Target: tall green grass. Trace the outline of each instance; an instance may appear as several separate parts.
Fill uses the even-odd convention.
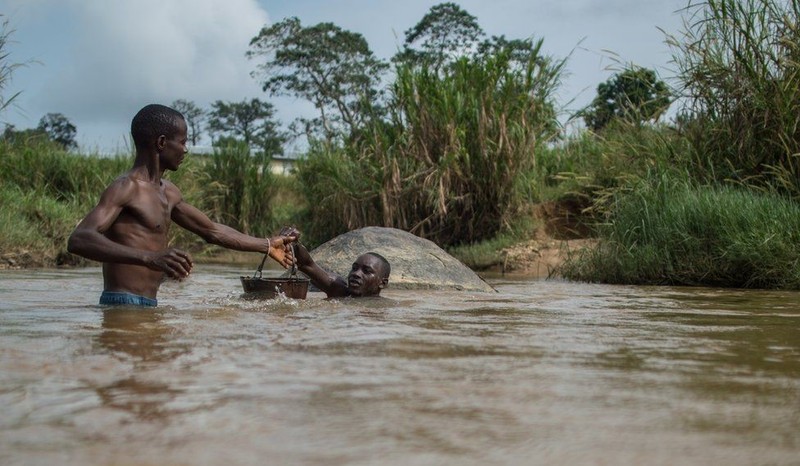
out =
[[[4,253],[32,251],[42,266],[73,262],[78,259],[66,254],[66,239],[83,216],[96,205],[102,192],[114,179],[131,168],[133,155],[110,157],[69,153],[46,141],[33,140],[13,142],[0,141],[0,200],[3,205],[0,230],[0,250]],[[213,219],[254,235],[267,236],[278,229],[278,221],[287,223],[297,212],[292,208],[283,208],[280,219],[273,217],[273,200],[280,184],[265,166],[267,159],[250,156],[246,147],[223,147],[212,156],[189,156],[178,171],[166,174],[182,191],[185,200],[201,209]],[[195,252],[212,251],[197,237],[179,228],[172,228],[170,242]]]
[[[57,145],[40,139],[34,139],[29,141],[18,141],[14,142],[0,141],[0,180],[10,185],[18,186],[25,190],[33,188],[42,190],[42,194],[60,200],[85,202],[96,201],[103,189],[117,176],[129,168],[133,159],[129,156],[103,157],[95,155],[79,156],[64,150]]]
[[[800,162],[797,155],[800,151],[800,2],[795,0],[704,0],[691,2],[685,12],[686,19],[683,33],[669,38],[686,107],[682,127],[694,150],[692,170],[696,176],[706,180],[732,180],[755,187],[782,190],[800,199]]]
[[[755,288],[800,289],[800,205],[784,197],[759,193],[732,186],[695,186],[687,176],[663,173],[643,180],[628,192],[618,192],[613,199],[613,211],[602,231],[602,240],[597,248],[574,257],[558,272],[569,279],[606,283],[696,285]]]
[[[203,166],[203,175],[206,181],[203,191],[203,200],[208,211],[214,220],[234,227],[246,233],[261,236],[267,236],[273,232],[272,201],[276,193],[275,177],[269,170],[270,157],[259,153],[251,153],[247,144],[240,142],[217,148]]]
[[[298,167],[298,176],[308,197],[310,230],[323,237],[335,236],[346,230],[369,225],[389,226],[409,231],[445,246],[488,240],[510,226],[526,203],[531,180],[527,175],[536,165],[537,152],[556,134],[555,108],[552,95],[558,84],[562,63],[554,63],[538,56],[524,69],[515,67],[503,53],[483,59],[462,59],[444,71],[418,67],[399,67],[392,91],[389,119],[374,122],[343,147],[313,146],[307,161]]]
[[[74,201],[60,201],[38,189],[23,190],[18,186],[3,184],[0,188],[0,203],[3,207],[0,211],[0,253],[11,256],[20,255],[26,256],[25,265],[43,266],[69,264],[78,262],[66,253],[66,240],[81,216],[77,213],[81,203]]]
[[[600,133],[585,131],[576,134],[540,152],[535,176],[539,177],[537,199],[556,199],[567,193],[580,193],[600,202],[618,189],[625,189],[629,184],[645,176],[648,172],[669,167],[682,167],[687,165],[691,150],[686,140],[672,126],[664,124],[648,125],[629,123],[621,121],[614,121]]]
[[[41,266],[76,262],[76,258],[69,256],[66,252],[66,240],[73,229],[97,199],[105,186],[130,165],[130,160],[124,157],[106,158],[94,156],[78,157],[47,141],[35,139],[26,141],[0,141],[0,203],[2,207],[2,224],[0,228],[0,249],[5,254],[30,253],[32,263]]]

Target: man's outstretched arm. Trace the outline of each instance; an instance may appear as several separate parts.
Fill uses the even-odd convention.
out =
[[[328,297],[343,297],[348,295],[346,280],[340,276],[328,272],[321,268],[313,259],[305,247],[299,243],[295,243],[294,247],[295,251],[295,258],[299,270],[307,276],[315,286],[326,293]]]
[[[214,222],[202,211],[181,200],[175,206],[172,211],[172,220],[180,226],[196,234],[209,243],[221,246],[230,249],[242,251],[266,253],[285,268],[291,266],[294,260],[291,253],[287,246],[296,240],[296,236],[288,235],[281,235],[268,238],[259,238],[248,235],[228,226]]]

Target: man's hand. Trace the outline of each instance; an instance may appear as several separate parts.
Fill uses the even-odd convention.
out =
[[[267,254],[271,257],[285,268],[291,267],[294,263],[294,257],[292,253],[291,243],[298,239],[299,234],[284,234],[285,227],[281,232],[281,235],[269,238],[270,248]]]
[[[193,267],[193,262],[191,257],[187,252],[174,248],[170,248],[162,251],[153,252],[148,259],[146,265],[148,268],[164,272],[168,277],[179,280],[182,280],[189,276]]]
[[[312,264],[313,260],[310,255],[307,249],[302,244],[298,243],[295,246],[295,252],[296,256],[295,258],[299,267],[307,266]]]
[[[279,235],[283,236],[287,236],[294,237],[296,241],[299,241],[301,234],[301,233],[296,227],[292,226],[285,226],[280,230]]]

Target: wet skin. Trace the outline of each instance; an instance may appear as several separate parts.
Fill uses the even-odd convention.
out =
[[[385,281],[382,277],[382,273],[383,265],[377,257],[369,254],[364,254],[358,258],[353,264],[347,279],[347,286],[348,294],[355,297],[368,296],[377,296],[385,285]]]
[[[329,273],[320,267],[313,259],[303,244],[295,243],[295,251],[297,264],[300,271],[307,275],[314,285],[326,293],[328,297],[357,297],[378,296],[388,282],[382,263],[378,258],[371,254],[364,254],[358,257],[352,266],[351,270],[346,279],[336,274]],[[300,233],[293,228],[283,229],[282,234],[287,234],[299,239]]]
[[[160,285],[165,278],[181,280],[189,276],[194,265],[190,254],[178,248],[168,247],[169,229],[172,222],[198,235],[208,242],[235,250],[267,253],[286,268],[294,260],[284,246],[295,239],[284,236],[268,239],[252,237],[227,226],[213,222],[202,212],[184,201],[180,190],[170,181],[161,178],[165,170],[178,170],[187,152],[187,130],[185,121],[179,120],[172,136],[159,135],[148,149],[137,149],[137,157],[131,170],[117,179],[106,189],[96,207],[79,223],[68,242],[68,251],[103,263],[104,287],[106,291],[127,292],[155,299]]]

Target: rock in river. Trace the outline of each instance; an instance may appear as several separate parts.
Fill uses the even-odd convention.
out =
[[[391,263],[391,273],[387,289],[429,289],[492,292],[496,291],[473,271],[432,242],[399,229],[379,227],[366,227],[343,234],[323,244],[311,252],[312,257],[324,269],[346,277],[353,263],[358,256],[367,252],[375,252],[382,255]]]

